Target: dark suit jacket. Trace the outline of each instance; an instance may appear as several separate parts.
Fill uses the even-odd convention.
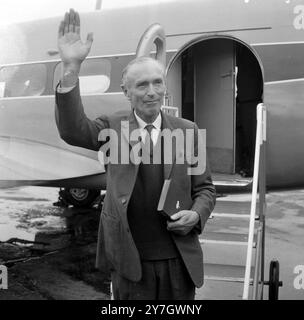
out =
[[[102,269],[110,265],[121,275],[132,281],[139,281],[142,275],[140,258],[129,228],[127,217],[127,208],[137,176],[139,166],[130,162],[130,164],[109,164],[107,168],[107,192],[102,210],[97,252],[97,266]],[[184,236],[172,233],[176,245],[195,285],[199,288],[203,283],[203,256],[198,237],[198,231],[202,231],[215,203],[215,191],[208,166],[202,175],[187,175],[187,169],[190,165],[186,164],[164,164],[164,178],[167,179],[172,169],[185,193],[191,194],[193,201],[192,209],[200,215],[200,222],[191,232]],[[114,129],[120,137],[122,119],[129,125],[130,132],[138,127],[136,119],[133,112],[114,114],[110,116],[102,116],[93,121],[85,116],[79,92],[78,84],[71,92],[56,95],[56,121],[60,135],[67,143],[77,146],[98,151],[102,144],[98,141],[98,135],[101,129]],[[197,130],[197,126],[193,122],[180,118],[173,117],[162,113],[162,129],[192,129]],[[129,143],[123,138],[118,141],[118,150],[121,150],[121,144]],[[175,151],[173,147],[172,154],[175,159]],[[195,139],[195,149],[199,148]]]

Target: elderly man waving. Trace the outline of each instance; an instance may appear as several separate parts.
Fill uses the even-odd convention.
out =
[[[203,255],[197,236],[202,231],[215,203],[215,191],[208,166],[199,174],[190,175],[187,169],[193,164],[186,163],[177,164],[172,151],[172,163],[159,162],[121,163],[109,163],[107,167],[107,191],[101,215],[101,225],[98,243],[97,262],[100,268],[110,267],[114,299],[194,299],[195,289],[203,284]],[[59,26],[58,44],[63,65],[63,72],[56,94],[56,120],[60,135],[68,144],[99,151],[105,141],[100,141],[100,133],[104,130],[114,129],[119,139],[113,142],[119,150],[131,150],[132,141],[121,135],[122,123],[128,124],[130,134],[138,129],[141,142],[150,144],[150,150],[158,150],[161,160],[167,154],[166,146],[160,142],[163,131],[180,129],[183,133],[190,129],[197,133],[198,129],[194,123],[187,120],[166,115],[160,110],[166,88],[164,68],[159,62],[149,57],[136,58],[127,65],[122,76],[122,90],[132,106],[130,111],[109,116],[101,116],[94,120],[88,119],[84,112],[80,95],[78,76],[82,63],[89,53],[94,38],[90,33],[84,43],[80,38],[80,22],[78,13],[71,9]],[[183,193],[191,198],[191,206],[176,213],[168,220],[156,210],[164,182],[170,176],[175,178],[174,183]],[[195,151],[200,147],[195,139]],[[123,144],[129,144],[127,148],[121,148]]]

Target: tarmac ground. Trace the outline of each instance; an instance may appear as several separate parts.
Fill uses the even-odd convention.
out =
[[[100,210],[96,208],[88,209],[65,208],[52,205],[58,199],[58,189],[38,187],[18,187],[20,188],[0,189],[0,265],[5,264],[8,268],[8,289],[0,291],[0,300],[14,300],[18,299],[41,300],[104,300],[109,299],[109,275],[102,273],[95,268],[96,241]],[[294,283],[296,276],[295,267],[304,264],[304,190],[273,191],[267,194],[267,208],[265,250],[265,277],[267,281],[270,261],[274,259],[280,262],[280,278],[283,282],[283,286],[280,290],[279,299],[285,299],[304,300],[304,289],[296,289]],[[213,286],[207,285],[197,291],[197,299],[229,299],[229,293],[232,289],[230,284],[217,284]],[[250,201],[250,194],[239,194],[241,200]],[[264,299],[268,298],[268,287],[264,288]],[[235,227],[242,228],[241,224]]]

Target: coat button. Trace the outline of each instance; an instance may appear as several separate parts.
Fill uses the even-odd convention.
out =
[[[122,204],[126,204],[127,200],[124,198],[121,199]]]

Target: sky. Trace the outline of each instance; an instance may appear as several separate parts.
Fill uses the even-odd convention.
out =
[[[60,16],[71,7],[80,12],[90,11],[95,10],[96,3],[101,0],[0,0],[0,25],[5,25],[17,22],[34,20],[54,16]],[[141,4],[145,4],[168,1],[173,1],[171,0],[102,0],[102,8],[112,8],[124,6],[132,6]]]

